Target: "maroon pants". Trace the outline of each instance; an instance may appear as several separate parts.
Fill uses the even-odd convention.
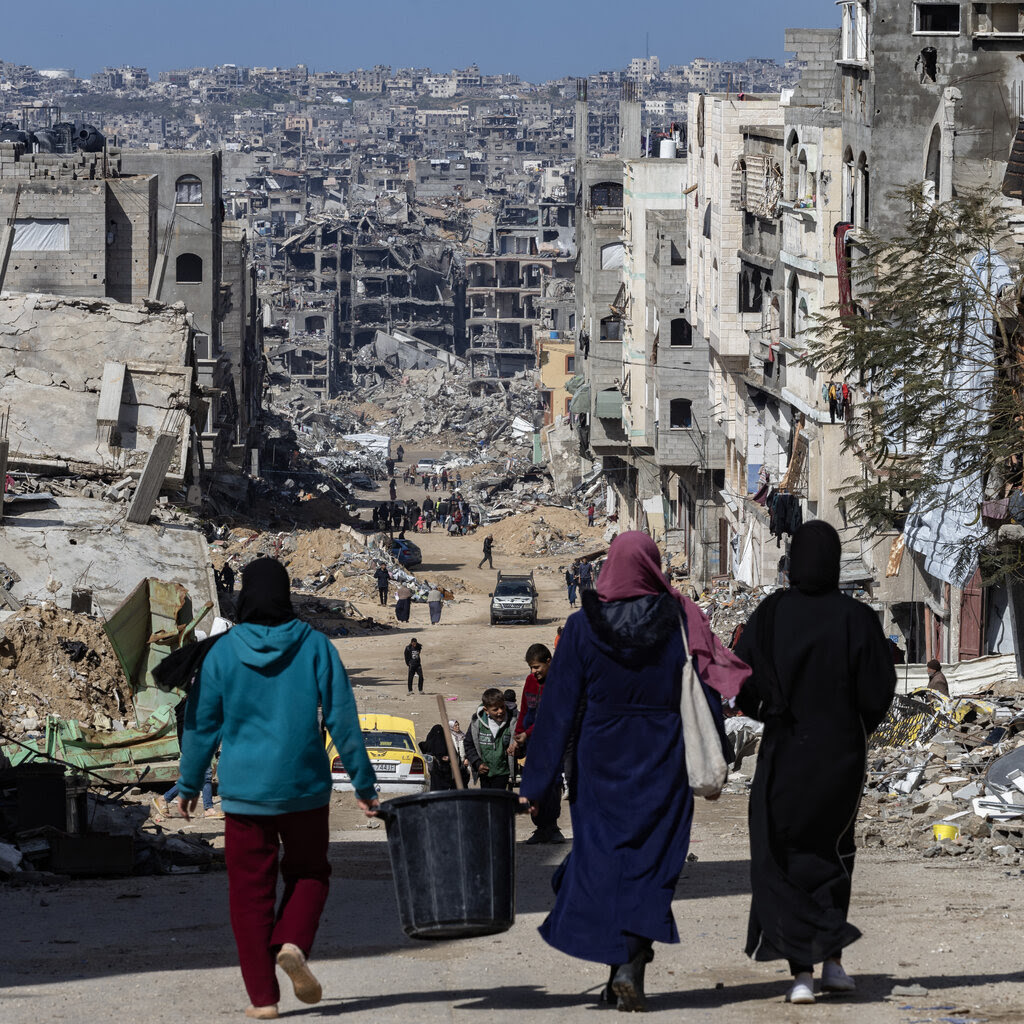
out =
[[[225,818],[225,857],[228,874],[230,913],[244,984],[253,1006],[278,1004],[280,993],[275,970],[275,955],[283,943],[292,943],[309,955],[329,890],[328,829],[329,806],[313,810],[265,816],[227,814]],[[279,847],[284,847],[279,870],[285,886],[280,902],[277,906],[277,885],[279,868]]]

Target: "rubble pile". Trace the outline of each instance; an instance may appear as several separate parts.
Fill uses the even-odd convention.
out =
[[[431,369],[395,371],[376,362],[371,367],[359,362],[357,353],[353,394],[358,395],[361,408],[369,401],[386,412],[388,418],[377,421],[376,426],[386,426],[405,442],[427,439],[434,445],[463,446],[475,442],[491,459],[523,453],[532,436],[538,395],[533,378],[527,375],[496,381],[482,382],[470,377],[467,371],[440,366]]]
[[[712,630],[723,644],[731,646],[737,627],[745,624],[766,595],[763,591],[750,589],[738,581],[723,578],[714,583],[710,590],[700,597],[698,604],[710,620]]]
[[[66,719],[76,719],[95,729],[106,730],[121,727],[131,714],[131,691],[99,618],[69,611],[48,603],[41,606],[27,607],[9,617],[0,627],[0,720],[3,730],[16,737],[42,730],[47,715],[54,714]]]
[[[913,849],[928,857],[997,858],[1008,864],[1024,863],[1024,681],[1008,695],[948,699],[931,690],[919,690],[907,696],[897,696],[887,717],[871,739],[868,761],[868,783],[861,809],[860,838],[864,845]]]
[[[514,514],[487,528],[487,533],[493,536],[496,550],[505,553],[524,556],[534,554],[582,554],[600,542],[598,531],[588,529],[586,516],[574,510],[551,505],[540,510]]]

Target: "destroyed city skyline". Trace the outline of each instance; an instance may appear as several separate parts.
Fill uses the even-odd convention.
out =
[[[349,1018],[361,1023],[587,1024],[596,1008],[649,1012],[657,1022],[792,1024],[794,1012],[828,1024],[967,1024],[1024,1020],[1024,456],[1024,4],[902,0],[737,4],[278,4],[72,5],[6,10],[0,70],[0,930],[0,1024],[167,1024],[176,1021]]]
[[[279,6],[260,0],[246,3],[224,0],[214,5],[188,0],[175,4],[176,18],[155,34],[148,22],[133,18],[124,0],[105,0],[88,11],[65,0],[50,5],[57,29],[42,42],[33,15],[22,7],[5,13],[5,31],[18,41],[17,54],[7,47],[3,58],[40,67],[75,67],[88,76],[105,66],[130,63],[158,70],[231,64],[276,66],[302,64],[320,71],[383,64],[410,67],[455,68],[477,62],[489,74],[511,73],[538,82],[620,66],[637,53],[657,53],[672,63],[687,63],[698,56],[739,61],[753,54],[784,60],[779,25],[826,24],[835,16],[831,5],[815,0],[784,0],[769,6],[745,2],[735,5],[736,18],[722,19],[714,8],[688,3],[648,0],[631,5],[628,25],[609,31],[622,9],[610,0],[589,3],[586,18],[573,4],[553,5],[530,0],[506,8],[454,0],[431,4],[400,0],[385,20],[373,5],[338,4],[327,0],[309,0],[294,9],[295,17],[282,18]],[[186,31],[190,18],[202,19],[203,33]],[[572,38],[571,52],[552,43],[556,38]],[[275,25],[272,34],[263,30],[267,22]]]

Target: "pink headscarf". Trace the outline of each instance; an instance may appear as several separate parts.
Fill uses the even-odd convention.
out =
[[[680,603],[684,614],[690,651],[697,659],[697,667],[702,681],[728,699],[736,696],[752,670],[721,643],[712,631],[708,619],[695,603],[672,587],[661,569],[661,555],[653,540],[641,531],[630,531],[615,536],[600,572],[597,593],[602,602],[669,593]]]

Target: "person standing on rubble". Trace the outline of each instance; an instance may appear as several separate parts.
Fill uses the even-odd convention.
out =
[[[320,1002],[323,990],[307,963],[328,893],[331,868],[328,858],[331,773],[318,719],[318,707],[352,781],[358,804],[369,817],[377,816],[376,779],[364,746],[353,693],[345,668],[328,638],[294,616],[288,573],[280,562],[264,556],[244,568],[235,626],[208,650],[187,702],[180,766],[179,809],[187,820],[195,809],[205,770],[219,743],[222,750],[218,771],[225,819],[225,848],[230,914],[243,980],[251,1002],[245,1016],[256,1019],[277,1019],[280,993],[274,964],[287,973],[299,1001],[309,1004]],[[275,906],[279,873],[285,884],[280,904]]]
[[[379,563],[374,574],[374,578],[377,584],[380,606],[386,606],[388,602],[389,580],[389,576],[386,568],[383,563]]]
[[[593,527],[596,510],[594,503],[592,501],[587,508],[588,527]]]
[[[568,617],[557,652],[548,667],[527,746],[520,793],[538,811],[565,768],[569,777],[569,800],[573,829],[573,850],[554,874],[555,905],[539,931],[547,943],[571,956],[610,966],[610,974],[601,999],[625,1011],[645,1010],[644,975],[656,942],[677,943],[680,937],[671,913],[674,891],[687,856],[695,800],[687,776],[680,706],[683,673],[692,662],[699,675],[718,729],[708,740],[724,739],[719,697],[736,696],[750,669],[721,645],[698,606],[673,588],[661,569],[661,555],[650,536],[632,530],[613,539],[599,589],[582,595],[582,610]]]
[[[493,536],[489,534],[484,538],[483,545],[483,556],[478,565],[478,569],[482,568],[486,561],[492,570],[494,569],[492,557],[493,543]]]
[[[862,934],[848,920],[855,852],[854,825],[865,779],[867,738],[883,720],[895,693],[896,677],[887,639],[871,607],[839,592],[841,541],[836,531],[822,520],[813,520],[797,529],[790,547],[790,589],[774,593],[757,608],[740,637],[735,652],[754,670],[736,702],[746,715],[765,724],[749,805],[752,895],[746,951],[756,961],[787,959],[794,979],[787,998],[792,1003],[814,1003],[813,965],[823,962],[821,990],[851,993],[856,984],[842,966],[843,950]]]
[[[949,693],[948,682],[942,670],[941,664],[937,659],[932,659],[927,663],[926,668],[928,675],[928,688],[939,692],[943,697],[949,698]]]

